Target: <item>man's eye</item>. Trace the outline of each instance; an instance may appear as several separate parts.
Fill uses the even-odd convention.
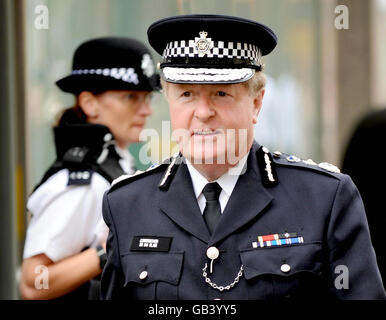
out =
[[[183,93],[182,96],[185,97],[190,97],[191,96],[191,92],[187,91]]]
[[[227,93],[223,91],[218,91],[217,94],[218,96],[223,97],[227,96]]]

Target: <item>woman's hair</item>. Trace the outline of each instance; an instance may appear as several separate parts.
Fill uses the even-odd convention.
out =
[[[74,106],[65,109],[60,111],[56,116],[55,119],[55,126],[60,126],[78,124],[84,124],[88,122],[87,120],[87,116],[84,112],[82,108],[79,104],[79,96],[81,92],[79,92],[76,96],[76,102]],[[90,92],[95,96],[99,95],[107,91],[105,90],[101,91],[96,91]]]
[[[59,112],[56,117],[56,121],[55,122],[56,126],[61,126],[77,124],[83,124],[87,123],[87,117],[80,106],[77,103],[74,107],[70,107]]]

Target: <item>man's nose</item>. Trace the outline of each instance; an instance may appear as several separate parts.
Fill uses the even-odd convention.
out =
[[[202,121],[206,121],[207,120],[215,115],[215,111],[211,102],[209,98],[204,96],[203,96],[199,98],[195,107],[194,116],[198,119]]]

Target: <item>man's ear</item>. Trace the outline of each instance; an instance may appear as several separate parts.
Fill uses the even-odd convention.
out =
[[[78,103],[81,108],[88,118],[91,119],[98,117],[99,113],[99,106],[98,101],[93,93],[92,93],[88,91],[82,91],[78,96]]]
[[[259,93],[254,99],[254,103],[253,118],[253,123],[256,124],[257,122],[257,118],[261,109],[262,105],[263,98],[265,93],[265,89],[261,89]]]

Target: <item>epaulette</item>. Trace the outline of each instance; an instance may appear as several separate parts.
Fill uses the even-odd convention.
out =
[[[341,175],[340,173],[340,169],[336,166],[327,162],[317,163],[311,159],[304,160],[294,155],[285,154],[279,151],[273,151],[272,154],[272,158],[275,164],[287,166],[297,167],[301,168],[310,169],[317,172],[321,172],[327,174],[336,178],[340,179]]]
[[[69,176],[68,180],[67,185],[90,185],[91,183],[92,176],[94,172],[93,170],[73,170],[69,169]]]
[[[147,169],[146,171],[137,170],[134,174],[124,174],[115,179],[114,179],[108,192],[110,192],[119,188],[120,187],[144,177],[148,176],[162,169],[164,169],[167,164],[162,163],[164,164],[154,164]]]
[[[177,168],[176,164],[179,163],[180,155],[178,152],[173,157],[165,159],[161,164],[154,164],[144,171],[137,170],[134,174],[130,174],[122,175],[113,181],[109,191],[110,192],[122,186],[142,178],[165,169],[167,167],[166,172],[161,181],[160,186],[159,184],[160,189],[164,189],[168,187],[175,173]]]

